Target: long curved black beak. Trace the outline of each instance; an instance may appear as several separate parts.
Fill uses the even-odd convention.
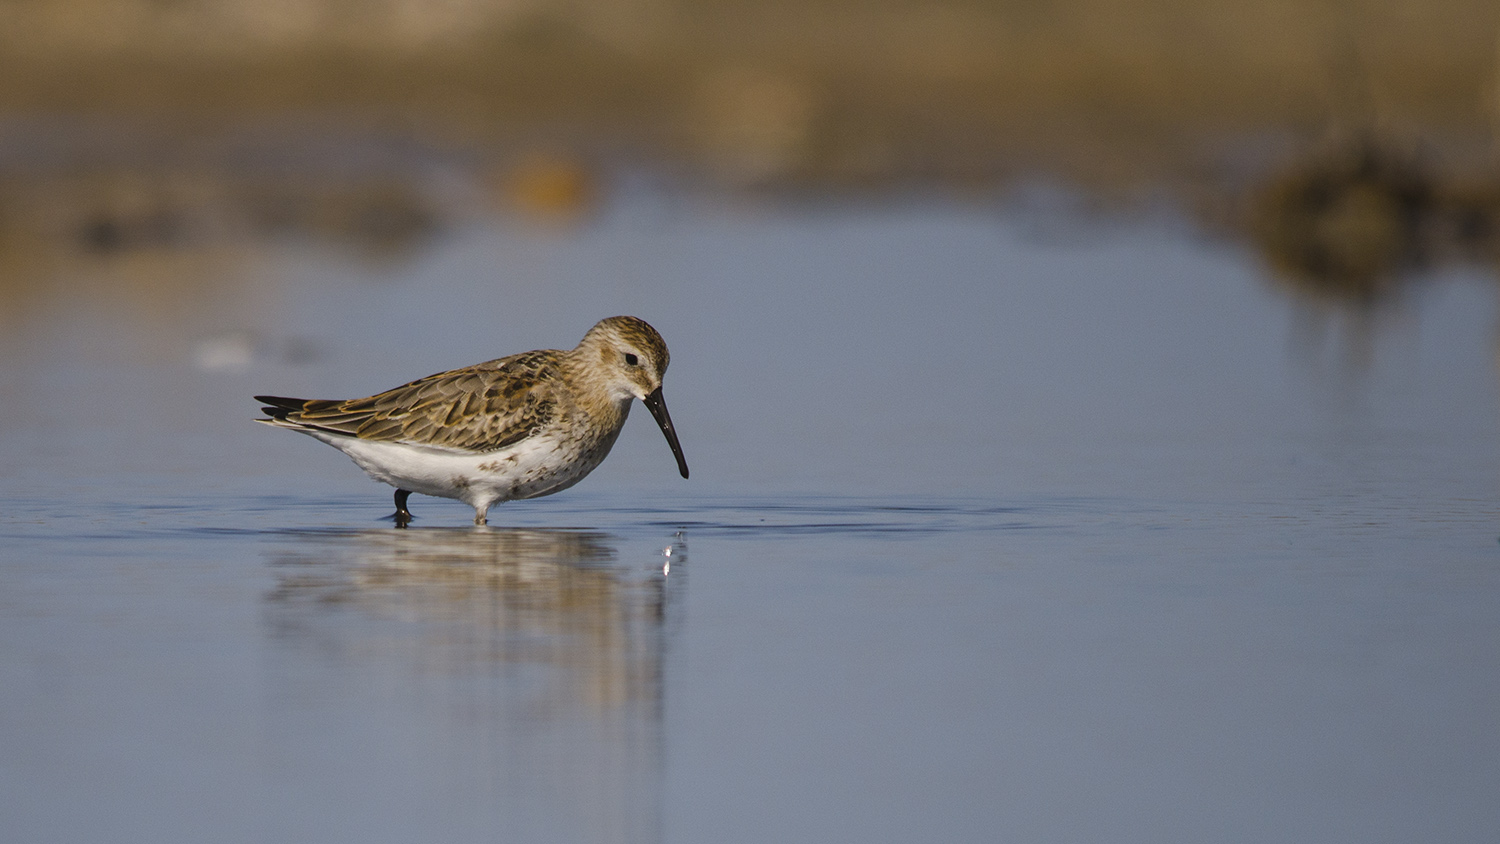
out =
[[[676,459],[681,476],[685,479],[689,477],[689,470],[664,400],[661,387],[658,387],[644,398],[643,402],[651,413],[663,432]]]

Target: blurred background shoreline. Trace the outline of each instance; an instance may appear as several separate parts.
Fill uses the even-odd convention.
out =
[[[1107,215],[1166,205],[1208,235],[1250,243],[1276,279],[1302,297],[1366,306],[1386,299],[1415,272],[1452,263],[1494,267],[1500,247],[1500,8],[1484,0],[1301,2],[1110,0],[822,3],[634,0],[546,3],[535,0],[330,0],[244,4],[214,0],[32,0],[0,8],[0,275],[12,315],[30,289],[100,262],[151,256],[153,279],[183,256],[222,258],[293,238],[333,244],[378,261],[412,251],[438,232],[505,215],[568,225],[590,218],[628,178],[733,196],[877,199],[937,193],[959,201],[1018,202]]]
[[[1417,7],[1392,0],[1237,4],[1223,0],[1086,0],[925,3],[884,0],[856,4],[600,0],[560,4],[521,0],[330,0],[245,4],[210,0],[33,0],[0,9],[0,170],[8,174],[94,167],[243,167],[247,157],[319,165],[306,139],[361,135],[405,146],[407,154],[494,160],[515,147],[543,146],[592,160],[620,154],[646,163],[685,162],[697,173],[731,185],[871,189],[924,185],[988,190],[1042,173],[1102,195],[1124,196],[1166,185],[1212,190],[1232,188],[1332,135],[1373,134],[1419,148],[1452,180],[1491,178],[1500,96],[1500,8],[1483,0],[1446,0]]]

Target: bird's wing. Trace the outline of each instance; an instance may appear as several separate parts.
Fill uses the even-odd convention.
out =
[[[542,430],[557,415],[560,378],[556,351],[545,350],[520,354],[423,378],[374,396],[349,400],[302,400],[265,396],[256,397],[268,406],[263,410],[275,420],[368,440],[396,442],[474,452],[487,452],[514,445]]]

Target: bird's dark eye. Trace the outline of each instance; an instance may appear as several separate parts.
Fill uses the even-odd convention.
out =
[[[638,365],[638,357],[634,354],[628,353],[624,355],[624,359],[627,365],[634,366]]]

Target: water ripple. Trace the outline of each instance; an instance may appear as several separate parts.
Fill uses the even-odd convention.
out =
[[[729,496],[655,500],[649,505],[612,503],[611,496],[589,494],[538,502],[511,502],[500,515],[496,526],[610,531],[619,534],[676,532],[729,537],[886,536],[928,536],[939,533],[1012,531],[1062,527],[1118,509],[1118,503],[1064,499],[1008,503],[971,498],[909,500],[897,497],[803,496],[794,498]],[[365,533],[381,521],[382,505],[365,495],[331,499],[278,494],[273,496],[227,496],[190,499],[162,498],[127,503],[34,499],[6,501],[0,539],[33,541],[197,538],[201,540],[274,537],[331,538]],[[416,527],[470,530],[457,507],[434,506],[420,514]]]

